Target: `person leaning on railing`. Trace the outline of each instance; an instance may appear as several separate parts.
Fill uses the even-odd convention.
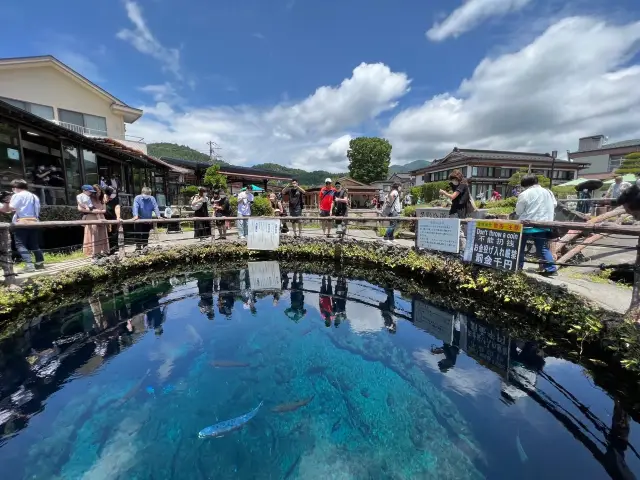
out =
[[[28,185],[26,181],[22,179],[13,179],[10,184],[12,191],[12,195],[7,193],[0,204],[0,211],[7,213],[14,212],[12,223],[17,224],[25,224],[36,223],[39,221],[40,207],[40,201],[37,196],[28,191]],[[30,272],[35,270],[44,268],[44,257],[39,245],[39,230],[33,228],[15,229],[13,233],[16,247],[22,258],[25,264],[24,272]],[[34,267],[31,256],[32,251],[36,262]]]
[[[133,220],[144,219],[152,219],[155,211],[156,218],[160,218],[160,211],[156,200],[151,194],[151,189],[145,186],[140,193],[142,194],[135,196],[132,209],[133,216]],[[144,246],[148,245],[149,233],[153,227],[153,223],[140,223],[135,225],[136,239],[136,250],[140,250]]]

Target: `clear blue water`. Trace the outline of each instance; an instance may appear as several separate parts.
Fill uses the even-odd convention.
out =
[[[572,363],[545,355],[540,345],[517,338],[467,315],[442,310],[393,290],[337,276],[326,277],[282,271],[272,264],[247,269],[187,275],[95,299],[34,320],[19,333],[0,343],[0,477],[4,479],[456,479],[567,479],[634,478],[640,467],[633,445],[638,445],[638,425],[608,393],[595,386],[587,371]],[[198,432],[208,426],[246,414],[263,402],[263,406],[242,428],[218,438],[198,438]]]

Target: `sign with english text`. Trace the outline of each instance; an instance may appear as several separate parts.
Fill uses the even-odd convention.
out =
[[[514,272],[518,270],[523,228],[521,223],[513,222],[482,220],[469,222],[467,230],[467,242],[463,258],[467,262],[502,270]]]

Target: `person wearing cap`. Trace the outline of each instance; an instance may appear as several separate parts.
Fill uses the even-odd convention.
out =
[[[331,178],[325,178],[325,186],[321,188],[319,195],[320,201],[320,217],[330,217],[333,206],[336,189],[332,186],[332,182]],[[326,234],[327,238],[331,238],[331,221],[322,221],[322,228],[323,234]]]
[[[343,189],[340,182],[336,182],[335,185],[336,191],[334,195],[335,202],[334,211],[334,215],[337,217],[346,217],[349,204],[349,200],[348,193],[347,189]],[[346,225],[340,220],[336,220],[336,234],[344,234],[346,229]]]
[[[77,209],[84,214],[82,219],[92,221],[105,219],[106,208],[102,202],[102,192],[98,192],[98,189],[91,185],[82,185],[82,192],[77,197]],[[85,225],[83,244],[83,253],[87,256],[95,259],[100,254],[108,253],[109,247],[107,229],[105,225]]]
[[[247,191],[247,187],[243,187],[237,198],[238,202],[237,203],[238,217],[251,217],[251,204],[254,200],[253,194],[251,192]],[[244,239],[248,234],[248,220],[240,218],[237,222],[238,233],[240,240]]]
[[[155,212],[156,218],[160,218],[160,211],[156,200],[152,195],[152,191],[148,186],[141,189],[141,194],[136,196],[134,199],[132,208],[133,220],[144,219],[152,219]],[[149,235],[150,232],[153,227],[153,223],[140,223],[135,225],[136,239],[136,250],[141,250],[143,247],[148,245]]]

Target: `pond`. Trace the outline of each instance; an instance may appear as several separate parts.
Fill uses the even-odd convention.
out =
[[[545,355],[543,346],[518,337],[469,315],[437,307],[426,298],[414,298],[388,288],[340,276],[288,271],[275,262],[255,262],[238,269],[217,269],[171,277],[95,298],[32,320],[20,332],[0,342],[0,461],[3,479],[379,479],[633,478],[640,470],[636,416],[598,386],[581,366]]]

